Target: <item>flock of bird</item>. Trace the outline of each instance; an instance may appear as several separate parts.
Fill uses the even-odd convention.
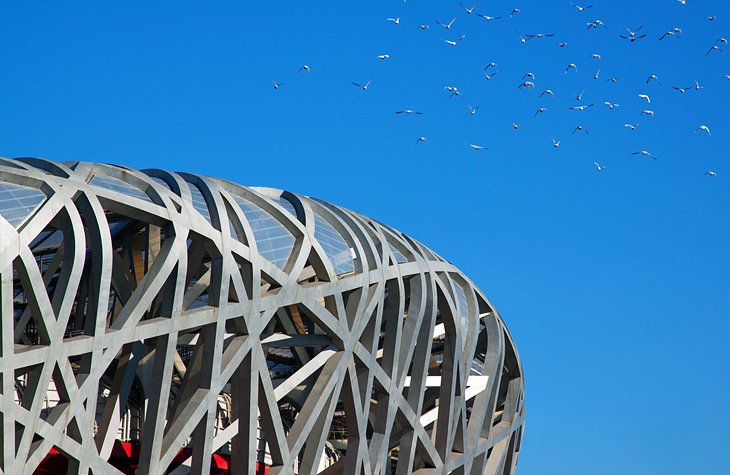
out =
[[[643,24],[633,29],[625,26],[625,31],[617,35],[618,39],[632,43],[647,41],[649,37]],[[467,16],[474,15],[488,22],[500,20],[504,16],[491,16],[478,12],[479,2],[469,6],[458,3]],[[532,72],[526,72],[515,86],[517,90],[536,91],[536,75]],[[537,32],[523,35],[516,31],[517,40],[523,44],[532,41],[556,37],[555,33]],[[646,104],[647,109],[642,109],[639,114],[640,118],[652,118],[656,113],[651,109],[652,99],[646,92],[639,92],[636,97]],[[704,54],[709,55],[724,55],[729,40],[720,36]],[[573,93],[576,103],[568,109],[581,112],[598,105],[584,102],[585,88],[579,94]],[[434,21],[433,29],[439,29],[447,37],[453,30],[459,16],[454,16],[449,22]],[[693,84],[688,86],[672,86],[673,90],[680,94],[684,94],[703,91],[704,87],[695,79]],[[682,28],[674,27],[660,34],[656,40],[681,39],[683,34]],[[499,71],[499,64],[490,61],[481,71],[485,80],[492,80]],[[440,38],[443,43],[451,47],[457,47],[466,37],[465,33],[451,38]],[[585,23],[586,29],[607,29],[606,23],[599,19],[594,19]],[[448,85],[443,88],[450,97],[465,97],[456,85]],[[365,81],[351,81],[351,85],[367,92],[373,81],[372,77]],[[637,150],[630,153],[635,156],[658,160],[649,150]],[[659,75],[651,73],[644,80],[644,87],[654,83],[661,85]],[[593,8],[593,4],[583,6],[570,2],[570,6],[581,14]],[[572,135],[579,133],[590,135],[589,130],[583,124],[577,124],[572,131]],[[695,132],[712,136],[709,126],[705,124],[698,124]],[[422,115],[423,112],[410,109],[395,110],[395,114],[412,115]],[[566,75],[577,72],[579,67],[574,63],[569,63],[562,72]],[[489,150],[486,146],[473,143],[466,143],[469,148],[476,151]],[[610,110],[619,108],[621,104],[610,101],[603,101],[603,105]],[[555,95],[552,89],[544,89],[539,93],[538,98]],[[384,20],[400,27],[401,17],[389,17]],[[639,123],[624,123],[626,129],[633,132],[639,128]],[[298,73],[312,73],[312,68],[305,64],[298,68]],[[506,16],[511,18],[523,12],[518,8],[513,8]],[[538,107],[533,116],[538,116],[548,111],[548,107]],[[603,172],[607,167],[597,162],[593,162],[597,172]],[[479,108],[467,104],[469,115],[475,115]],[[273,89],[278,90],[285,84],[272,79]],[[419,30],[432,30],[432,25],[422,24],[415,27]],[[390,59],[390,54],[380,54],[375,57],[382,61]],[[414,143],[418,144],[429,141],[427,137],[419,136]],[[561,141],[552,138],[553,149],[559,149]],[[716,171],[708,170],[703,175],[714,177],[718,175]],[[563,49],[568,45],[567,41],[560,41],[555,45]],[[611,77],[605,80],[614,84],[619,81],[619,77]],[[599,68],[592,76],[595,81],[599,79],[601,71]],[[705,17],[706,21],[713,22],[718,19],[715,15]],[[601,61],[600,53],[592,53],[591,57],[595,60]],[[513,122],[512,127],[517,130],[522,127],[521,123]],[[675,0],[680,5],[686,5],[689,0]],[[730,81],[730,73],[723,78]]]

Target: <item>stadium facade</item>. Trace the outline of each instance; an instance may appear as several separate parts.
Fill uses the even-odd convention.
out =
[[[508,474],[515,471],[524,425],[524,386],[518,354],[503,321],[482,292],[454,266],[409,237],[381,223],[322,201],[275,189],[249,188],[206,176],[79,162],[59,163],[41,159],[0,159],[0,302],[1,312],[0,466],[5,474],[38,473],[175,473],[405,474],[410,473]]]

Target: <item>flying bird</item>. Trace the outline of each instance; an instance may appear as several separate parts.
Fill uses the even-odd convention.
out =
[[[495,71],[490,74],[486,71],[484,71],[484,75],[485,79],[490,80],[491,80],[494,75],[496,75],[498,71]]]
[[[597,60],[601,60],[601,55],[597,53],[595,53],[591,54],[591,56],[592,58]]]
[[[608,101],[604,101],[604,104],[607,105],[610,110],[612,110],[619,107],[619,104],[617,103],[612,103]]]
[[[594,161],[595,162],[593,162],[597,169],[597,172],[601,172],[602,171],[606,168],[608,168],[604,165],[602,165]]]
[[[441,26],[448,30],[450,30],[453,24],[456,19],[456,17],[455,17],[447,24],[445,24],[438,21],[436,21],[434,22]]]
[[[523,77],[522,79],[524,80],[526,78],[535,79],[535,77],[534,73],[530,72],[527,72]]]
[[[588,108],[593,106],[595,104],[586,104],[588,105],[583,105],[571,107],[569,109],[571,110],[575,110],[582,111]]]
[[[485,71],[490,68],[497,68],[498,66],[498,64],[494,62],[491,62],[482,69],[484,71]]]
[[[420,138],[419,136],[416,142],[416,144],[421,143],[419,142],[424,142],[428,140],[426,137],[421,136]]]
[[[307,72],[311,72],[311,70],[310,66],[306,65],[302,65],[298,70],[298,72],[303,70]]]
[[[645,115],[653,117],[654,115],[654,111],[650,110],[641,110],[643,111],[639,114],[641,115]]]
[[[497,20],[503,18],[500,16],[492,16],[480,14],[477,14],[478,16],[483,18],[487,21]]]
[[[521,10],[517,8],[514,8],[510,13],[510,19],[515,14],[521,13]]]
[[[390,55],[388,54],[382,54],[377,56],[378,59],[383,60],[390,58]]]
[[[679,87],[673,86],[672,89],[676,90],[681,93],[683,94],[689,90],[690,90],[694,87],[693,86],[687,87]]]
[[[420,25],[416,28],[422,30],[427,30],[431,28],[427,25]]]
[[[714,21],[718,18],[715,16],[708,16],[706,17],[708,21]]]
[[[647,103],[651,103],[651,100],[649,96],[645,94],[639,94],[638,97],[647,101]]]
[[[643,27],[643,25],[642,25],[634,31],[630,30],[629,28],[625,27],[628,33],[628,36],[623,35],[619,35],[620,38],[625,39],[632,43],[639,39],[643,38],[647,36],[648,35],[644,34],[637,36],[637,34]]]
[[[371,77],[364,85],[354,82],[350,82],[354,85],[360,88],[364,91],[368,91],[367,90],[372,81],[372,79]]]
[[[719,46],[715,45],[713,45],[706,53],[706,55],[709,55],[711,52],[716,51],[720,52],[720,53],[724,54],[724,52]]]
[[[489,149],[483,146],[472,144],[466,144],[470,147],[475,150],[480,150],[484,149],[485,150],[489,150]]]
[[[587,25],[587,29],[592,29],[590,28],[596,29],[600,26],[602,26],[605,28],[606,28],[605,24],[600,20],[598,19],[596,19],[591,22],[588,22]]]
[[[583,89],[580,94],[577,94],[573,93],[577,101],[581,101],[585,92],[585,89]]]
[[[549,109],[545,108],[540,108],[536,111],[535,116],[536,116],[541,113],[543,113],[547,111]]]
[[[651,74],[647,79],[645,82],[645,85],[648,85],[651,80],[656,80],[661,86],[661,82],[659,80],[658,76],[654,74]]]
[[[636,124],[631,124],[627,123],[623,125],[625,126],[624,127],[628,128],[633,131],[637,129],[636,128],[640,125],[638,123]]]
[[[700,86],[699,82],[696,80],[694,80],[695,85],[694,88],[697,91],[701,91],[699,90],[704,89],[704,86]]]
[[[517,89],[524,87],[529,88],[533,88],[533,90],[535,86],[533,82],[527,81],[525,81],[518,85]]]
[[[469,114],[473,116],[474,116],[479,108],[479,106],[475,107],[473,107],[469,105],[467,105],[469,109]]]
[[[703,174],[706,175],[713,177],[717,176],[717,172],[713,171],[708,171]]]
[[[278,83],[272,79],[271,81],[273,84],[273,88],[276,90],[278,90],[282,85],[283,87],[284,83]]]
[[[555,35],[552,33],[547,34],[543,33],[536,33],[534,34],[528,34],[526,35],[528,40],[531,39],[535,38],[539,39],[545,37],[552,37]]]
[[[397,18],[387,18],[386,21],[391,21],[395,24],[398,25],[400,23],[400,19],[399,17]]]
[[[640,155],[648,157],[654,159],[652,160],[657,160],[657,158],[652,155],[649,151],[643,150],[639,150],[641,151],[632,152],[632,155]]]
[[[554,94],[552,90],[551,89],[547,89],[543,91],[538,97],[541,97],[546,94],[554,97]]]
[[[465,7],[463,4],[464,3],[459,2],[459,5],[465,10],[467,14],[472,14],[473,10],[479,5],[479,1],[470,8]]]
[[[405,109],[403,110],[397,111],[394,113],[399,114],[403,114],[412,115],[410,114],[422,115],[422,112],[417,111],[409,109]]]
[[[554,148],[558,148],[560,144],[560,141],[556,141],[556,140],[551,138],[551,139],[553,143]]]
[[[456,46],[458,42],[459,42],[465,38],[465,35],[462,35],[461,37],[453,41],[442,39],[444,42],[452,46]]]
[[[587,134],[589,134],[588,130],[582,125],[577,125],[579,126],[576,126],[572,133],[573,134],[577,131],[582,131],[586,133]]]
[[[512,124],[514,129],[518,129],[521,128],[522,125],[519,123],[514,123]]]
[[[593,79],[596,80],[600,79],[599,78],[599,74],[600,76],[601,69],[598,69],[594,75],[593,74]]]
[[[578,69],[576,65],[577,64],[571,63],[566,67],[565,71],[564,69],[564,74],[567,74],[569,70],[574,69],[576,72]]]
[[[570,4],[578,10],[578,12],[582,12],[586,10],[587,9],[592,8],[593,6],[592,4],[587,6],[583,7],[571,2]]]
[[[707,134],[711,136],[711,133],[709,127],[705,125],[699,125],[697,128],[697,130],[701,130],[707,132]]]

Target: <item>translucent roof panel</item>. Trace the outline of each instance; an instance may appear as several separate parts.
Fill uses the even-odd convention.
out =
[[[466,328],[468,324],[468,307],[467,298],[462,287],[456,281],[452,279],[452,283],[454,287],[458,303],[459,309],[458,311],[459,315],[459,320],[461,323],[462,327]]]
[[[188,184],[191,194],[193,206],[209,223],[211,222],[209,210],[205,200],[201,192],[197,186],[193,184],[189,183]]]
[[[152,180],[158,183],[164,187],[165,188],[172,191],[171,187],[170,186],[167,182],[162,179],[158,177],[150,177],[151,179]]]
[[[34,188],[8,183],[0,183],[0,215],[8,222],[15,227],[22,223],[24,219],[46,199],[46,195],[39,190]]]
[[[319,214],[315,210],[315,239],[320,243],[332,264],[337,275],[354,271],[354,266],[351,248],[337,230]]]
[[[257,205],[250,201],[238,195],[234,195],[237,202],[249,223],[253,231],[255,240],[259,253],[265,258],[273,263],[281,269],[286,263],[294,245],[295,239],[293,235],[277,220],[267,212]]]
[[[396,248],[391,244],[389,242],[388,245],[390,249],[394,256],[397,263],[406,263],[407,261],[406,257]]]
[[[149,202],[152,202],[148,195],[138,188],[125,182],[124,181],[110,176],[94,175],[89,182],[94,185],[103,188],[120,193]]]
[[[276,197],[278,198],[268,198],[275,202],[289,212],[292,216],[296,218],[297,216],[296,211],[292,203],[285,199],[281,197]]]

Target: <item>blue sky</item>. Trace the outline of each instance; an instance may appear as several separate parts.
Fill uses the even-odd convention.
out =
[[[502,312],[521,353],[527,386],[527,422],[519,474],[720,473],[726,468],[730,436],[729,370],[730,252],[728,245],[730,198],[729,133],[730,55],[707,51],[719,37],[730,37],[730,10],[724,1],[597,1],[581,14],[564,1],[484,1],[475,11],[504,18],[490,22],[464,12],[456,2],[392,1],[363,2],[168,2],[123,4],[20,2],[2,4],[0,155],[94,161],[208,174],[244,184],[282,188],[331,201],[389,224],[415,237],[463,269]],[[617,36],[642,25],[647,37],[630,44]],[[516,89],[526,72],[534,72],[536,91]],[[492,61],[500,64],[492,81],[485,80],[480,69]],[[521,44],[516,32],[556,34]],[[683,28],[682,38],[657,39],[673,26]],[[692,86],[697,79],[704,89],[681,94],[671,88]],[[598,18],[608,27],[587,31],[586,23]],[[394,114],[405,107],[424,112],[419,117]],[[463,96],[450,98],[444,86],[458,86]],[[591,102],[596,105],[580,113],[568,107]],[[374,79],[366,92],[350,84]],[[450,32],[435,24],[457,18]],[[466,38],[453,48],[442,41],[462,36]],[[658,160],[631,155],[648,149]],[[661,83],[644,84],[649,74],[658,74]],[[639,116],[643,108],[655,111],[655,117]],[[468,142],[491,150],[471,151]],[[537,96],[548,87],[556,97]],[[591,133],[570,132],[581,124]],[[509,19],[509,11],[517,6],[522,12]],[[633,133],[622,124],[639,122]],[[608,167],[598,174],[593,161]],[[579,69],[563,74],[569,62]],[[603,101],[621,104],[611,111]],[[713,135],[695,129],[703,123]],[[572,96],[586,89],[582,102]],[[651,105],[636,96],[648,93]],[[307,63],[312,73],[296,71]],[[275,91],[270,80],[285,83]],[[480,108],[472,117],[466,105]],[[400,16],[400,25],[385,19]],[[549,110],[535,117],[539,106]]]

